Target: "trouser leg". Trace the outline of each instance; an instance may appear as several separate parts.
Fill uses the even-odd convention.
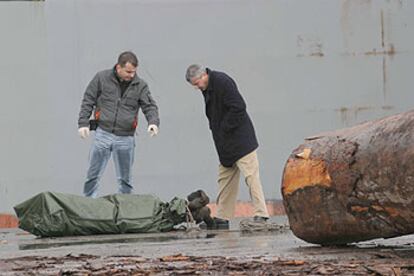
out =
[[[269,217],[267,209],[260,179],[259,170],[259,164],[256,150],[239,159],[236,163],[236,165],[240,170],[245,178],[245,182],[248,188],[253,205],[254,211],[255,216],[265,217]]]
[[[89,156],[89,166],[86,180],[84,184],[84,196],[95,198],[97,196],[97,192],[99,185],[99,181],[105,169],[111,154],[111,145],[110,141],[106,138],[104,134],[97,131],[92,145]]]
[[[240,171],[237,166],[229,167],[225,167],[219,164],[219,176],[218,181],[219,187],[219,191],[216,202],[217,204],[217,217],[224,219],[229,219],[233,217],[237,198],[239,190]]]
[[[120,193],[127,194],[131,193],[133,189],[132,182],[132,168],[134,160],[134,153],[135,145],[134,136],[125,136],[121,137],[117,137],[117,138],[113,145],[113,158],[115,169],[118,185],[118,192]]]

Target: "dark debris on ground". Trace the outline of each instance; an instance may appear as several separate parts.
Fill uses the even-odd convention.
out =
[[[267,257],[243,258],[217,256],[203,257],[179,255],[166,256],[159,258],[148,258],[137,256],[116,256],[104,257],[82,254],[77,256],[69,255],[62,257],[51,257],[29,256],[4,260],[0,260],[0,275],[92,275],[96,276],[113,275],[121,276],[126,275],[414,275],[414,258],[384,257],[367,260],[325,260],[321,261],[285,259]]]

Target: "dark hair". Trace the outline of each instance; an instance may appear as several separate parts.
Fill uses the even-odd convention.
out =
[[[122,53],[121,53],[118,58],[118,64],[123,67],[127,64],[125,63],[129,63],[135,67],[139,66],[138,65],[138,60],[136,56],[133,52],[129,51],[127,51]]]

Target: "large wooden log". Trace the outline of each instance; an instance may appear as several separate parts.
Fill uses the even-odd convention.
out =
[[[291,228],[296,236],[310,243],[323,244],[343,244],[378,238],[387,238],[414,233],[414,110],[375,121],[370,121],[353,127],[306,138],[304,143],[294,150],[285,165],[282,182],[282,193],[286,210]]]

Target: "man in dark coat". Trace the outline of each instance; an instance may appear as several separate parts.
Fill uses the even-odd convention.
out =
[[[205,110],[209,125],[220,161],[218,182],[219,186],[219,191],[217,199],[217,213],[216,224],[220,229],[220,225],[228,225],[228,219],[233,217],[239,188],[240,171],[244,175],[246,183],[249,189],[250,195],[254,208],[254,221],[263,222],[268,219],[268,215],[259,175],[259,165],[256,151],[258,144],[253,125],[251,120],[246,110],[246,105],[233,79],[223,72],[214,71],[196,64],[194,64],[188,67],[186,74],[186,80],[195,87],[201,90],[205,100]]]

